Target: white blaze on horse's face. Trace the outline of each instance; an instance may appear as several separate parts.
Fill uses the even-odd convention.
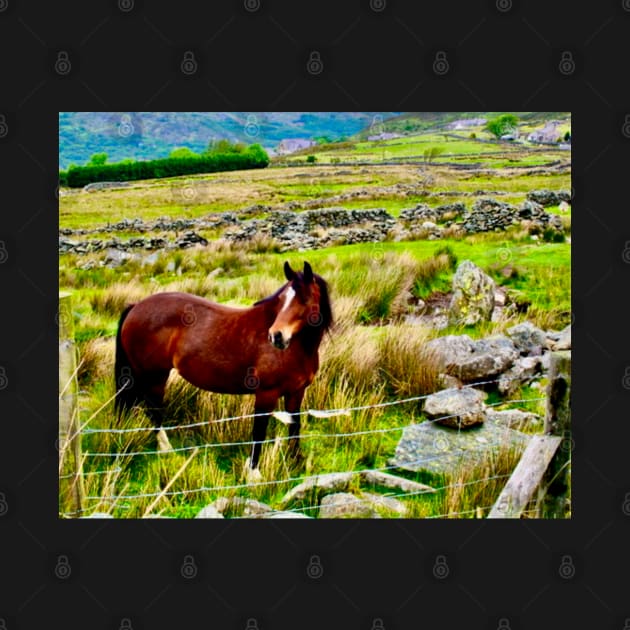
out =
[[[286,349],[289,345],[291,339],[294,334],[298,332],[302,324],[304,313],[304,307],[297,298],[296,291],[290,283],[283,293],[279,296],[282,303],[282,305],[274,322],[269,331],[269,340],[277,349]]]

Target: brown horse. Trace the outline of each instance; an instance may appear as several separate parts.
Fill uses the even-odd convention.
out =
[[[140,403],[144,403],[153,423],[161,429],[163,422],[163,402],[166,383],[171,369],[175,368],[184,379],[199,388],[218,393],[255,395],[255,414],[262,414],[254,418],[250,469],[257,470],[262,442],[265,438],[270,413],[274,411],[280,397],[284,397],[286,413],[299,412],[306,388],[312,381],[319,367],[318,349],[323,336],[333,323],[327,283],[305,261],[303,272],[295,272],[286,261],[284,271],[288,282],[272,295],[256,303],[250,308],[235,308],[217,304],[197,296],[178,292],[158,293],[126,308],[120,318],[117,335],[115,368],[116,390],[115,406],[119,414]],[[289,451],[295,458],[299,458],[300,415],[294,415],[289,426]]]

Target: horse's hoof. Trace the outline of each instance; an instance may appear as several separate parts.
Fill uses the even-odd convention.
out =
[[[256,483],[262,481],[263,479],[262,475],[258,467],[256,468],[252,468],[250,459],[248,458],[245,464],[245,475],[248,483]]]
[[[168,452],[173,450],[169,440],[166,433],[164,429],[160,429],[157,433],[157,439],[158,451],[163,452]]]

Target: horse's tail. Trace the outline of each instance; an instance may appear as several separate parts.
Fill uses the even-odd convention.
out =
[[[123,324],[130,311],[134,305],[132,304],[124,309],[119,320],[118,328],[116,338],[115,367],[115,411],[119,417],[122,413],[129,410],[141,400],[140,390],[138,381],[132,370],[128,356],[122,344],[121,333]]]

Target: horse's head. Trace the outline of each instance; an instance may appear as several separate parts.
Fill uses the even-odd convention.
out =
[[[303,272],[297,272],[292,269],[288,262],[285,262],[284,271],[288,282],[278,295],[279,303],[279,309],[276,317],[269,330],[269,341],[278,349],[287,349],[292,338],[306,326],[321,326],[324,321],[323,315],[320,311],[320,285],[316,280],[311,267],[309,263],[305,262]]]

